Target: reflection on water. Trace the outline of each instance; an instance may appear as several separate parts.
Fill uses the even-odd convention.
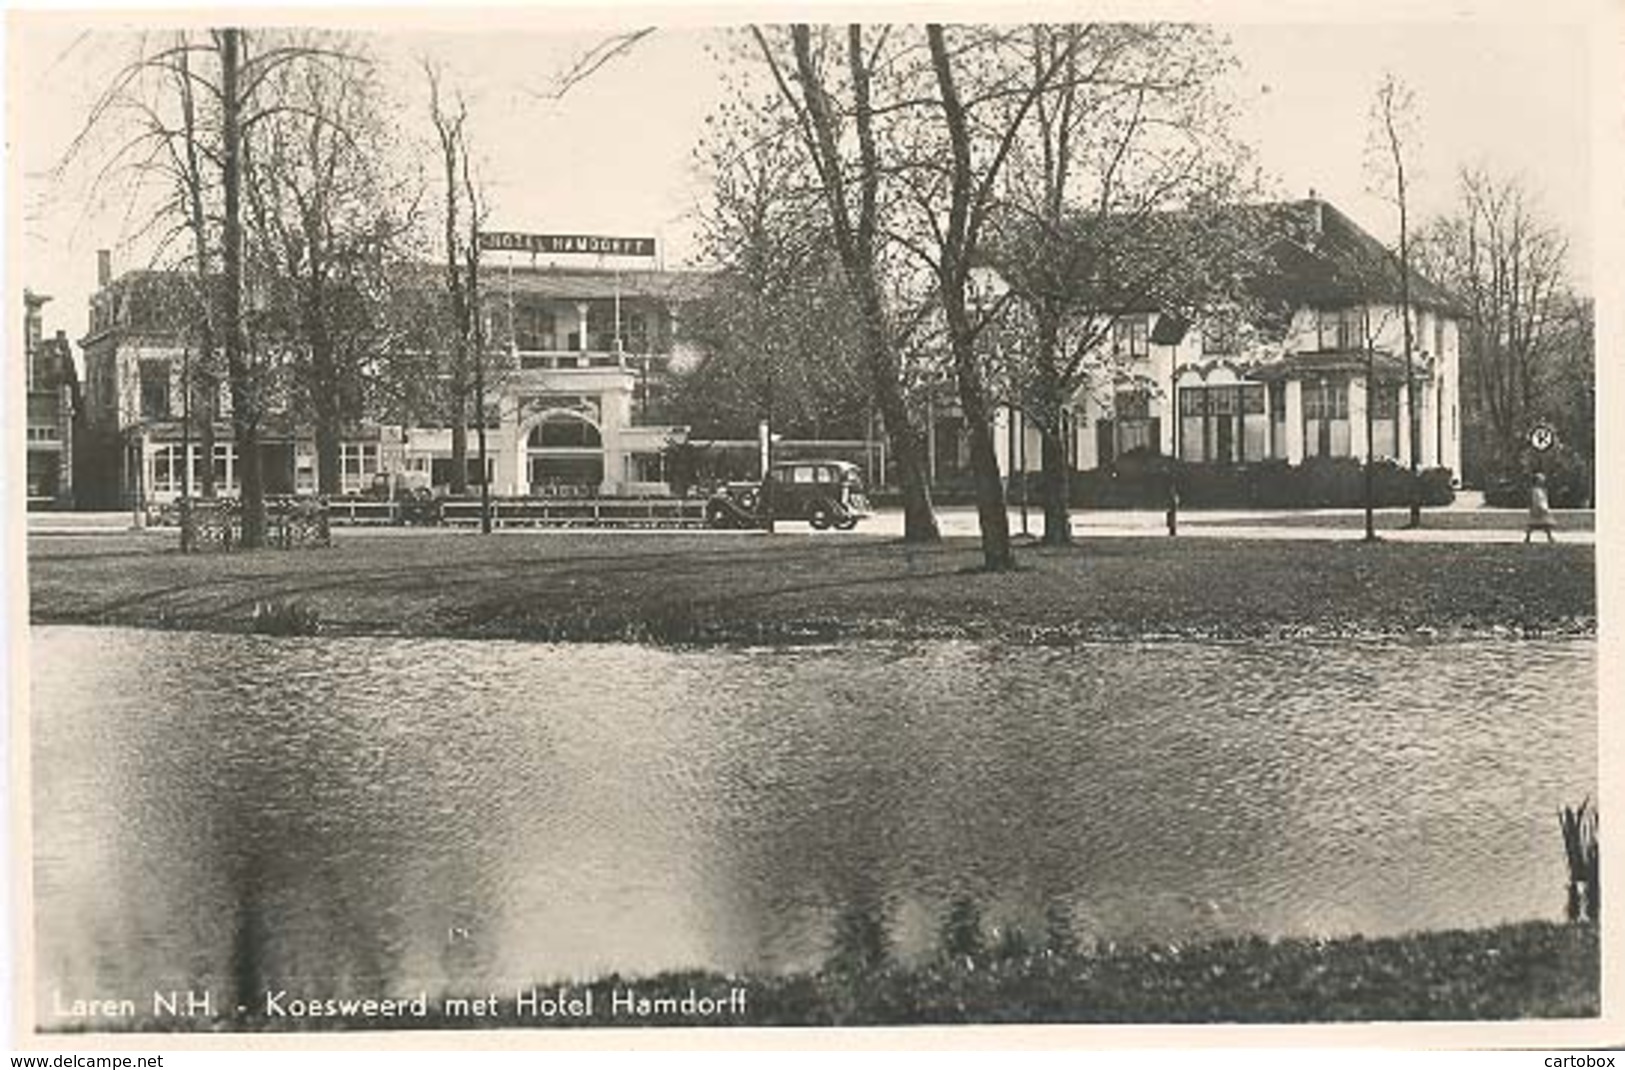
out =
[[[1594,642],[1368,645],[1162,643],[1041,649],[947,642],[728,652],[385,639],[285,639],[45,626],[34,630],[33,734],[38,992],[199,986],[253,993],[272,983],[326,991],[452,989],[684,966],[781,971],[887,947],[906,957],[937,945],[956,902],[971,903],[984,929],[1124,940],[1202,935],[1383,933],[1561,915],[1566,876],[1555,810],[1596,791]]]

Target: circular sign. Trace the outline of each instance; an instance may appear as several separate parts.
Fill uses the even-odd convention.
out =
[[[1545,452],[1549,450],[1556,444],[1557,438],[1555,430],[1548,424],[1541,423],[1534,426],[1529,433],[1529,442],[1532,448],[1539,452]]]

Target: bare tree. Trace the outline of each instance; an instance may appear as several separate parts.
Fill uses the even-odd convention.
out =
[[[1376,171],[1383,181],[1383,193],[1396,207],[1398,218],[1397,250],[1408,418],[1409,457],[1411,490],[1409,528],[1421,527],[1421,492],[1420,473],[1421,419],[1416,388],[1411,300],[1411,267],[1408,211],[1409,207],[1406,163],[1409,143],[1414,138],[1415,112],[1414,95],[1410,89],[1390,73],[1385,76],[1378,89],[1373,111]]]
[[[285,68],[270,83],[282,106],[278,114],[266,122],[250,183],[259,251],[284,306],[279,309],[299,396],[314,418],[318,490],[335,495],[342,490],[340,447],[344,427],[361,418],[363,373],[371,359],[385,303],[381,297],[400,242],[415,224],[416,191],[411,180],[385,178],[389,161],[378,94],[369,60],[350,42],[336,39],[323,42],[329,51],[349,57],[348,62]]]
[[[450,314],[447,417],[452,435],[451,493],[459,496],[467,492],[467,433],[472,375],[471,345],[474,320],[478,314],[464,268],[465,256],[478,255],[465,246],[478,243],[463,236],[459,219],[465,212],[470,218],[470,238],[478,231],[474,205],[469,203],[462,174],[468,149],[466,134],[468,109],[460,94],[451,103],[443,99],[441,70],[425,61],[424,70],[429,84],[431,117],[437,136],[443,180],[445,290],[448,297]]]
[[[1432,276],[1462,298],[1471,314],[1463,336],[1464,402],[1471,406],[1464,424],[1488,437],[1483,449],[1490,475],[1515,471],[1531,421],[1549,410],[1543,393],[1555,369],[1568,364],[1572,353],[1582,353],[1582,367],[1591,366],[1587,306],[1574,298],[1567,275],[1568,240],[1538,212],[1532,197],[1517,181],[1492,175],[1485,170],[1464,170],[1459,177],[1459,201],[1454,211],[1430,224],[1420,244],[1420,253]]]
[[[828,422],[851,423],[851,414],[863,412],[862,369],[853,358],[855,312],[840,274],[840,264],[822,222],[822,196],[795,142],[781,138],[740,142],[745,133],[727,124],[715,126],[701,150],[710,182],[709,204],[699,216],[702,257],[714,270],[706,295],[692,304],[683,317],[684,337],[704,353],[700,365],[678,379],[684,422],[730,427],[735,434],[749,433],[764,419],[776,430],[795,428],[819,438]]]
[[[796,23],[788,29],[788,41],[764,28],[752,27],[751,34],[778,90],[792,114],[794,132],[816,173],[827,212],[826,221],[859,314],[868,379],[890,443],[903,500],[905,542],[935,542],[941,537],[930,500],[924,441],[905,404],[902,368],[886,285],[882,281],[882,245],[881,190],[884,167],[876,131],[877,113],[872,86],[891,32],[883,28],[867,39],[864,27],[854,24],[844,28],[844,45],[831,29]],[[831,75],[829,54],[841,57],[833,63],[845,73]],[[855,159],[845,147],[855,147]]]
[[[1267,239],[1267,216],[1232,207],[1254,192],[1247,176],[1248,153],[1225,133],[1224,106],[1214,86],[1232,63],[1224,43],[1210,28],[1175,24],[1092,24],[1030,27],[1028,44],[1034,69],[1061,63],[1054,90],[1035,99],[1030,130],[1017,147],[990,254],[1015,296],[1010,368],[1012,394],[1040,434],[1046,544],[1070,542],[1069,477],[1065,436],[1073,401],[1087,384],[1113,382],[1131,373],[1108,345],[1121,313],[1151,308],[1186,320],[1243,319],[1248,300],[1243,285]]]
[[[101,179],[125,169],[163,176],[165,192],[137,237],[151,237],[154,231],[160,258],[178,233],[191,235],[202,355],[199,379],[207,388],[212,381],[212,350],[219,344],[231,397],[232,420],[242,492],[243,547],[256,548],[264,543],[266,520],[260,435],[266,411],[266,372],[250,346],[244,303],[245,251],[244,194],[251,140],[263,124],[293,107],[277,98],[271,79],[287,67],[343,61],[346,57],[327,48],[278,38],[274,33],[220,27],[198,36],[180,35],[153,46],[150,38],[142,37],[136,58],[119,70],[93,106],[83,131],[70,150],[70,158],[90,150],[91,135],[133,109],[138,117],[135,133],[106,156],[99,174]],[[147,90],[143,85],[156,73],[159,83]],[[220,270],[217,281],[212,271],[217,254]]]

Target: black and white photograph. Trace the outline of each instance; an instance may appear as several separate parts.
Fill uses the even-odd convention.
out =
[[[1283,1027],[1346,1044],[1593,1048],[1624,1043],[1598,876],[1615,733],[1598,576],[1612,486],[1596,354],[1618,344],[1624,9],[1604,2],[747,7],[13,9],[6,14],[8,574],[13,1045],[63,1050],[148,1038],[268,1045],[330,1036],[409,1048],[437,1034],[528,1048],[572,1040],[823,1046],[990,1026],[1001,1045],[1040,1025],[1051,1046],[1113,1046],[1111,1026]]]

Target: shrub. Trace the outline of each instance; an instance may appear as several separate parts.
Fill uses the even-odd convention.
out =
[[[975,901],[968,897],[959,897],[952,902],[943,923],[941,933],[941,952],[946,957],[954,959],[968,958],[973,960],[985,957],[987,947],[982,925],[981,911]]]
[[[831,972],[846,976],[858,976],[878,971],[885,966],[891,954],[891,943],[882,912],[879,908],[868,909],[854,904],[842,911],[836,922],[831,951],[826,967]]]
[[[1600,884],[1598,826],[1598,814],[1587,798],[1576,808],[1564,807],[1559,815],[1569,873],[1568,887],[1567,916],[1571,923],[1600,921]]]
[[[1355,458],[1312,458],[1297,466],[1280,459],[1237,465],[1182,462],[1160,457],[1123,459],[1111,466],[1072,474],[1072,506],[1093,509],[1166,507],[1168,482],[1171,477],[1178,488],[1181,506],[1279,509],[1302,508],[1357,508],[1365,505],[1365,467]],[[1391,461],[1379,461],[1372,470],[1374,504],[1385,508],[1410,504],[1412,480],[1409,469]],[[1451,471],[1441,467],[1420,472],[1421,503],[1428,506],[1448,505],[1454,498]]]
[[[319,612],[313,607],[294,601],[272,601],[260,600],[255,602],[250,622],[250,629],[254,634],[280,636],[310,636],[318,634],[321,626]]]
[[[1594,503],[1594,488],[1591,467],[1582,455],[1562,446],[1546,454],[1525,454],[1522,470],[1497,472],[1486,480],[1485,493],[1486,504],[1500,507],[1527,508],[1533,473],[1538,472],[1545,474],[1549,504],[1557,508],[1586,508]]]

